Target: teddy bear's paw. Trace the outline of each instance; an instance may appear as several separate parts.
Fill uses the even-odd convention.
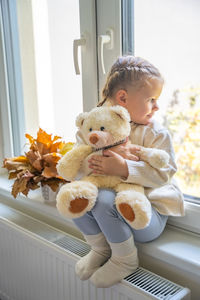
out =
[[[62,186],[58,194],[56,199],[57,203],[57,208],[60,213],[66,217],[71,218],[77,218],[83,216],[86,212],[91,210],[95,203],[97,198],[98,190],[96,186],[91,183],[87,182],[79,181],[73,181],[75,182],[68,183]]]
[[[134,211],[131,206],[130,204],[126,203],[120,203],[119,206],[119,210],[120,212],[124,217],[126,219],[130,222],[133,222],[135,219],[135,215]]]
[[[158,149],[154,149],[153,153],[152,154],[149,158],[149,161],[150,165],[157,169],[162,168],[166,166],[167,166],[167,165],[169,161],[169,157],[168,153],[167,153],[164,151]]]
[[[74,214],[76,213],[80,213],[81,212],[88,206],[89,200],[84,198],[76,198],[73,200],[71,200],[70,204],[69,211]]]
[[[149,201],[146,197],[146,196],[138,192],[130,191],[122,191],[117,194],[116,199],[116,205],[117,209],[126,221],[132,227],[135,229],[142,229],[146,227],[150,223],[151,217],[151,205]]]

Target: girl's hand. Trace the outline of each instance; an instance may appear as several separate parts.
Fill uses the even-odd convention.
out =
[[[125,159],[136,161],[140,160],[138,159],[140,158],[136,155],[139,153],[140,149],[140,147],[135,145],[126,143],[127,144],[122,144],[112,147],[111,150],[116,153],[123,157]],[[102,153],[105,154],[105,151]]]
[[[106,150],[105,149],[104,154],[106,156],[94,155],[89,159],[89,167],[94,170],[93,171],[94,174],[108,175],[125,177],[126,179],[128,176],[128,168],[126,162],[124,158],[118,154],[110,150]]]

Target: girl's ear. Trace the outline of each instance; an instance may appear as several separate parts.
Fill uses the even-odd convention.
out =
[[[128,106],[127,105],[127,101],[128,95],[126,90],[121,89],[117,91],[115,95],[115,99],[118,105],[120,105],[124,107]]]
[[[84,121],[88,114],[87,112],[83,112],[85,113],[81,113],[77,116],[76,121],[76,126],[79,128],[81,128],[82,124],[83,126]]]

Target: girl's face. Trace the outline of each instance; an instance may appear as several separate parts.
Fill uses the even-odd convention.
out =
[[[162,91],[163,85],[162,81],[154,78],[147,80],[145,85],[142,87],[137,89],[130,87],[127,91],[121,90],[116,93],[115,97],[118,104],[124,106],[128,111],[130,115],[132,121],[135,123],[146,125],[149,123],[155,112],[159,109],[157,101]]]

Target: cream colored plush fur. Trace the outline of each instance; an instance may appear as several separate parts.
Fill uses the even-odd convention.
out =
[[[78,172],[83,164],[91,155],[96,154],[95,150],[101,148],[114,144],[125,139],[129,136],[131,128],[130,125],[130,117],[126,109],[120,106],[114,106],[112,107],[105,107],[95,108],[89,112],[80,114],[77,118],[76,123],[81,132],[86,144],[77,145],[58,162],[57,169],[60,176],[71,182],[64,185],[60,190],[57,196],[57,208],[61,214],[69,218],[76,218],[81,216],[92,209],[95,204],[98,192],[98,188],[102,187],[113,188],[116,192],[116,206],[118,210],[126,220],[133,228],[138,229],[144,228],[149,224],[151,217],[151,204],[144,194],[144,187],[137,185],[124,183],[120,177],[116,176],[99,176],[91,175],[84,177],[79,181],[75,180]],[[155,168],[161,168],[167,165],[169,158],[168,154],[164,150],[140,147],[139,155],[140,160],[144,160]],[[77,212],[71,211],[72,201],[76,204],[79,198],[79,205],[82,199],[88,199],[88,203],[86,207]],[[120,210],[120,204],[127,204],[132,210],[134,214],[134,219],[127,219],[125,213]]]

